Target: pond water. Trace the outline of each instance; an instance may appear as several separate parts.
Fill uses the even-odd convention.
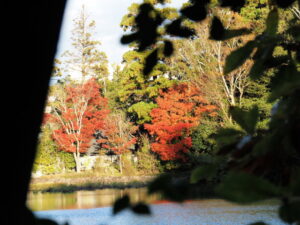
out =
[[[119,198],[127,194],[133,202],[145,201],[151,203],[159,199],[159,196],[155,195],[151,196],[147,196],[147,188],[130,188],[128,189],[102,189],[90,191],[78,191],[71,193],[29,193],[28,198],[27,205],[34,211],[48,210],[65,209],[79,209],[94,208],[110,206]]]
[[[241,206],[217,199],[201,200],[186,202],[181,204],[159,201],[159,196],[154,196],[146,198],[146,189],[141,188],[137,189],[113,190],[80,191],[72,194],[29,194],[28,206],[33,209],[36,216],[43,218],[49,218],[54,220],[63,225],[67,220],[70,225],[154,225],[245,225],[253,222],[264,221],[271,225],[284,225],[277,216],[278,204],[276,201],[267,201],[249,205]],[[112,209],[110,206],[114,200],[125,194],[129,194],[131,199],[135,202],[145,200],[151,204],[150,207],[152,212],[152,216],[141,216],[135,215],[128,210],[125,210],[116,216],[112,216]]]

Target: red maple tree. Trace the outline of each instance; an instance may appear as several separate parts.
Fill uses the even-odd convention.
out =
[[[122,162],[121,158],[122,154],[129,152],[132,147],[136,142],[137,139],[134,135],[138,128],[138,127],[133,125],[131,122],[127,121],[124,113],[118,112],[114,112],[116,113],[110,114],[106,119],[102,131],[104,138],[97,141],[102,144],[102,148],[113,151],[115,154],[119,155],[119,159],[121,174],[122,172]]]
[[[153,109],[150,114],[152,118],[152,124],[145,124],[144,127],[149,133],[155,137],[155,141],[151,145],[151,150],[159,154],[162,160],[173,160],[177,159],[186,160],[185,153],[188,152],[192,145],[192,140],[190,136],[191,129],[199,124],[201,117],[205,112],[212,116],[216,114],[215,110],[216,107],[208,103],[201,95],[201,91],[196,87],[185,83],[181,83],[170,88],[165,91],[160,91],[160,96],[156,100],[158,107]]]
[[[56,127],[53,131],[53,138],[56,142],[61,150],[73,153],[76,164],[76,171],[80,172],[80,158],[81,154],[86,152],[89,147],[90,147],[96,131],[103,129],[105,119],[109,113],[107,99],[103,97],[100,92],[100,87],[95,79],[91,79],[81,84],[70,84],[65,87],[65,91],[56,101],[51,114],[48,116],[50,121],[55,124]]]
[[[100,143],[102,143],[102,147],[112,151],[116,154],[122,154],[130,151],[130,147],[134,144],[136,143],[136,138],[134,137],[134,133],[136,132],[138,127],[133,125],[131,122],[127,121],[125,115],[122,113],[114,113],[109,115],[106,119],[103,127],[102,132],[105,138],[97,141]]]

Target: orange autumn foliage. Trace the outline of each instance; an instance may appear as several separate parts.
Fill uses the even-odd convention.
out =
[[[216,107],[212,105],[202,97],[201,92],[196,86],[189,85],[184,83],[173,86],[166,91],[160,91],[160,96],[156,100],[158,107],[151,111],[152,123],[143,125],[156,140],[151,145],[152,151],[158,153],[162,160],[175,160],[177,159],[186,160],[185,153],[187,153],[192,146],[192,140],[190,136],[191,130],[192,128],[197,126],[199,123],[203,114],[207,113],[212,116],[216,115]]]
[[[119,113],[113,113],[108,116],[105,121],[103,126],[102,133],[104,137],[103,139],[97,140],[97,142],[102,144],[102,148],[113,151],[114,153],[119,155],[130,151],[130,150],[137,140],[134,136],[135,132],[137,131],[138,127],[133,125],[132,123],[126,120],[125,114]]]

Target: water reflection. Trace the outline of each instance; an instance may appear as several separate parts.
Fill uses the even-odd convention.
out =
[[[29,193],[27,203],[28,207],[34,211],[48,210],[61,209],[75,209],[96,208],[100,207],[111,206],[115,200],[127,194],[129,195],[132,202],[144,201],[149,203],[159,199],[159,195],[147,196],[147,188],[131,188],[129,189],[105,189],[90,191],[79,191],[72,193]]]

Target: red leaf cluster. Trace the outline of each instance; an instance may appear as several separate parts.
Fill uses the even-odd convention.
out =
[[[151,111],[152,124],[145,124],[144,126],[149,132],[149,133],[155,137],[155,142],[151,144],[152,151],[153,151],[159,154],[162,160],[173,160],[177,159],[186,160],[185,153],[188,152],[192,145],[192,140],[189,136],[192,128],[198,125],[203,114],[207,113],[212,116],[215,114],[216,107],[208,103],[201,95],[201,91],[197,87],[183,83],[174,86],[166,91],[161,91],[160,96],[156,100],[158,107]]]

